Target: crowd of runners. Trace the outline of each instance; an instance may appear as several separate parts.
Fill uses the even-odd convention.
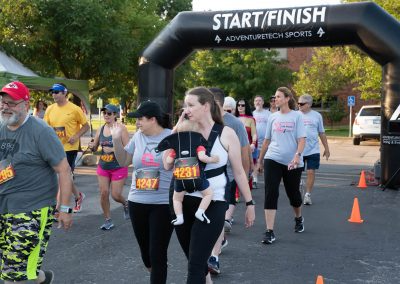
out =
[[[330,155],[321,115],[312,109],[312,97],[306,94],[299,97],[297,103],[290,89],[281,87],[268,97],[268,107],[263,96],[255,96],[253,112],[248,100],[229,97],[219,88],[196,87],[186,92],[181,115],[174,126],[170,124],[171,120],[156,102],[143,101],[134,112],[127,115],[136,119],[137,130],[130,139],[126,126],[118,121],[119,108],[111,103],[102,108],[105,123],[97,131],[89,146],[92,151],[101,150],[97,167],[100,203],[105,223],[99,221],[99,229],[107,231],[114,227],[110,210],[110,196],[121,205],[121,216],[131,222],[135,238],[139,246],[143,263],[150,273],[150,283],[166,283],[168,266],[168,248],[174,229],[187,261],[187,283],[212,283],[211,274],[221,274],[220,253],[228,244],[228,235],[232,231],[234,211],[238,201],[245,205],[245,227],[253,226],[255,219],[255,204],[250,190],[260,188],[259,175],[263,173],[265,196],[263,207],[265,215],[265,231],[261,242],[270,246],[277,240],[274,229],[281,179],[294,213],[294,233],[301,233],[305,230],[302,205],[312,205],[311,194],[320,159],[319,138],[324,146],[323,156],[328,159]],[[73,179],[80,138],[89,130],[89,124],[81,108],[68,101],[68,88],[63,84],[55,84],[49,88],[55,103],[47,107],[44,102],[38,102],[33,116],[29,116],[30,92],[22,82],[12,82],[2,87],[0,94],[0,224],[1,278],[7,283],[53,283],[54,272],[40,269],[54,222],[68,230],[72,223],[71,213],[79,213],[84,205],[85,194],[74,185]],[[128,176],[128,165],[132,165],[132,179],[127,201],[123,196],[123,186]],[[300,188],[302,171],[306,171],[306,192],[303,196]],[[25,178],[28,173],[34,176],[29,180]]]

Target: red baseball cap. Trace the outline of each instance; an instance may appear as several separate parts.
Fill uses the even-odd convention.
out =
[[[18,81],[14,81],[5,85],[1,90],[0,95],[8,94],[13,100],[21,100],[27,101],[30,99],[30,95],[29,90],[23,83]]]

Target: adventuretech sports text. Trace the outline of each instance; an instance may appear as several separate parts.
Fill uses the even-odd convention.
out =
[[[229,13],[219,13],[214,15],[213,20],[213,30],[225,30],[240,29],[257,28],[266,29],[272,26],[302,25],[324,23],[326,18],[326,7],[310,7],[308,8],[285,9],[261,11]]]

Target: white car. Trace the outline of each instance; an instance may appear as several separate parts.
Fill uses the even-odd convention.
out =
[[[369,139],[380,139],[381,127],[381,105],[369,105],[367,106],[363,106],[357,114],[353,124],[353,145],[359,145],[361,141]]]

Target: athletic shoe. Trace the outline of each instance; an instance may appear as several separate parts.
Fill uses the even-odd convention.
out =
[[[232,222],[229,220],[225,220],[224,225],[224,231],[227,233],[231,232],[232,228]]]
[[[301,215],[301,217],[295,217],[295,231],[296,233],[300,233],[304,231],[304,219]]]
[[[211,274],[216,275],[220,274],[219,263],[214,256],[210,256],[207,262],[208,266],[208,269]]]
[[[271,244],[276,240],[273,230],[266,230],[265,235],[262,241],[262,243],[267,244]]]
[[[76,213],[81,212],[82,208],[82,204],[84,199],[85,199],[85,194],[81,192],[79,192],[79,197],[75,199],[75,207],[73,208],[73,212]]]
[[[221,244],[221,250],[225,248],[225,246],[226,248],[228,244],[228,240],[225,238],[224,238]]]
[[[124,213],[123,214],[125,220],[129,220],[130,218],[128,204],[127,200],[123,206]]]
[[[105,223],[100,227],[100,229],[105,230],[109,230],[113,228],[114,226],[114,224],[113,224],[111,219],[106,219]]]
[[[45,284],[49,284],[53,283],[54,279],[54,272],[50,270],[45,270],[47,271],[43,271],[45,275],[45,280],[42,282],[40,283]]]
[[[312,205],[311,196],[309,193],[306,193],[304,196],[304,200],[303,204],[306,205]]]

